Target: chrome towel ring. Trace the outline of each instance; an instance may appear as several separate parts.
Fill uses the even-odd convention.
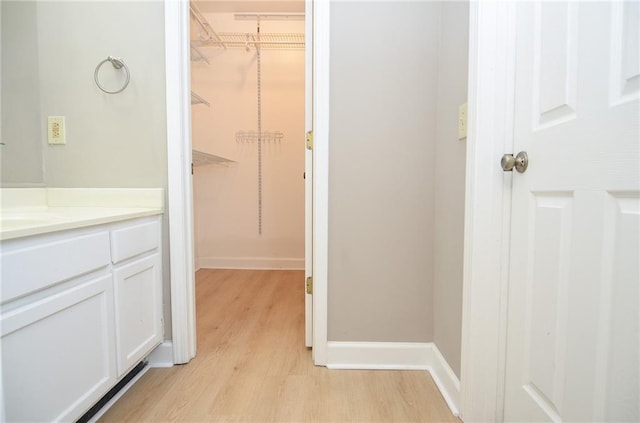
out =
[[[110,94],[116,94],[122,92],[128,85],[130,81],[130,73],[129,69],[122,59],[112,56],[108,56],[105,60],[101,61],[97,66],[94,73],[94,79],[98,87],[104,92]],[[124,68],[126,75],[126,79],[123,86],[119,89],[114,91],[110,91],[104,88],[99,81],[98,75],[99,71],[102,66],[105,62],[110,62],[115,69],[120,69]]]

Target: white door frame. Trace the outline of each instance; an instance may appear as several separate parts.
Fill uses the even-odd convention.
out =
[[[504,400],[504,368],[505,364],[507,291],[509,264],[510,214],[511,186],[509,178],[505,178],[499,164],[502,154],[513,151],[513,104],[515,73],[515,5],[511,2],[470,2],[469,77],[467,162],[465,204],[465,221],[461,390],[461,418],[465,421],[502,421]]]
[[[307,34],[305,39],[313,41],[313,108],[314,143],[313,150],[313,244],[312,250],[313,262],[313,350],[313,360],[316,365],[327,365],[327,349],[328,335],[327,331],[328,303],[328,243],[329,141],[329,80],[330,1],[313,0],[313,35]]]
[[[304,209],[305,219],[305,256],[304,260],[305,274],[304,272],[305,280],[313,275],[313,262],[312,258],[313,246],[313,215],[312,211],[313,207],[313,152],[305,147],[305,177],[304,181],[305,189],[305,205]],[[313,130],[313,71],[312,67],[313,59],[313,54],[312,43],[305,43],[305,134]],[[313,343],[313,296],[307,293],[305,288],[305,346],[312,347]],[[313,4],[312,0],[305,0],[305,34],[311,34],[313,26]]]
[[[196,355],[194,251],[193,246],[193,205],[191,167],[191,146],[189,4],[188,0],[165,0],[165,56],[166,78],[169,229],[170,248],[172,336],[174,363],[186,363]],[[327,324],[328,204],[329,75],[329,1],[314,1],[314,37],[306,37],[314,43],[313,88],[314,92],[313,117],[314,122],[313,187],[313,273],[314,281],[313,308],[313,356],[315,365],[325,365],[327,361]]]
[[[190,58],[189,31],[189,0],[165,0],[165,54],[166,86],[168,182],[169,252],[170,270],[173,361],[176,365],[189,362],[196,354],[195,306],[195,276],[193,242],[193,207],[191,161]]]

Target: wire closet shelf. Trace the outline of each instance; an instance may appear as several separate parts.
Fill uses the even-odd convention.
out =
[[[199,40],[192,40],[191,44],[192,50],[196,50],[201,47],[238,48],[244,49],[248,51],[252,49],[304,49],[305,45],[305,40],[304,33],[259,33],[255,32],[251,33],[243,32],[217,32],[210,24],[195,4],[191,0],[190,5],[190,11],[191,15],[199,25],[201,29]],[[265,14],[239,13],[234,16],[239,20],[256,20],[259,26],[260,20],[299,20],[304,19],[304,14],[275,14],[269,13]],[[202,53],[198,52],[203,59]]]
[[[304,49],[305,45],[304,33],[260,33],[259,38],[257,33],[225,32],[221,32],[209,39],[193,41],[193,45],[197,47],[241,48],[246,50],[261,49]]]

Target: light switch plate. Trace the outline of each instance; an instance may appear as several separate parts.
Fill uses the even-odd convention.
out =
[[[49,116],[47,125],[48,143],[54,145],[62,145],[66,144],[65,123],[65,116]]]
[[[467,102],[459,106],[458,115],[458,139],[461,140],[467,138]]]

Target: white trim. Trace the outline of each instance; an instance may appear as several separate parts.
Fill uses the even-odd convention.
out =
[[[313,300],[313,360],[316,365],[325,365],[327,361],[327,348],[328,334],[327,330],[328,282],[328,211],[329,135],[329,97],[330,87],[329,83],[330,17],[330,2],[315,0],[313,4],[313,36],[308,38],[313,39],[313,120],[314,124],[313,181],[313,276],[314,283]]]
[[[331,369],[359,369],[382,370],[428,370],[429,365],[427,361],[432,347],[430,343],[371,342],[342,342],[328,341],[328,358],[327,367]]]
[[[199,268],[214,269],[244,269],[267,270],[304,270],[304,258],[249,257],[199,257],[198,262]]]
[[[418,370],[429,371],[435,383],[453,414],[459,416],[460,382],[434,343],[362,342],[328,342],[327,351],[328,360],[327,365],[328,369],[356,369],[379,370]]]
[[[428,369],[435,383],[453,414],[459,416],[460,414],[459,409],[460,401],[461,385],[460,381],[444,358],[435,344],[431,344],[432,348],[430,350],[431,355],[428,360],[429,364]]]
[[[512,150],[513,119],[513,94],[515,51],[515,5],[510,2],[470,2],[469,80],[467,163],[466,173],[462,348],[461,379],[461,416],[464,421],[501,421],[504,395],[503,377],[505,360],[506,296],[509,250],[510,197],[509,178],[505,177],[499,166],[501,155]]]
[[[189,23],[189,4],[187,0],[165,0],[165,57],[166,79],[167,135],[169,235],[170,245],[171,311],[173,332],[172,337],[175,363],[186,363],[194,357],[196,352],[195,313],[195,288],[193,242],[193,208],[191,166],[190,70]]]
[[[313,261],[312,257],[313,249],[313,154],[312,150],[307,149],[305,144],[305,256],[305,260],[304,264],[305,268],[305,279],[313,275]],[[305,133],[313,130],[313,65],[313,43],[306,42],[305,47]],[[305,292],[305,346],[312,347],[313,343],[313,298],[311,294],[306,293],[306,282],[303,289]],[[305,0],[305,32],[307,40],[312,39],[313,27],[313,0]]]
[[[149,354],[148,359],[148,367],[155,368],[164,368],[173,367],[174,363],[173,352],[173,346],[171,341],[165,341],[159,345]]]
[[[189,168],[191,144],[190,109],[189,47],[188,2],[184,0],[165,0],[165,41],[168,163],[168,193],[170,232],[171,292],[173,342],[175,363],[185,363],[195,356],[196,341],[195,326],[195,292],[193,251],[192,190]],[[326,365],[327,343],[328,205],[329,109],[329,66],[330,2],[315,0],[313,4],[313,34],[314,76],[313,84],[314,96],[313,119],[314,123],[313,238],[314,293],[313,298],[313,360],[316,365]]]

